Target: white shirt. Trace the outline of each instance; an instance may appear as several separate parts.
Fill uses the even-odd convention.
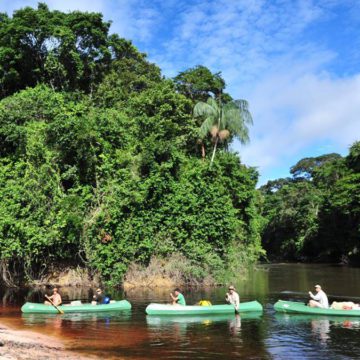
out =
[[[232,294],[227,294],[226,297],[226,301],[233,305],[234,305],[234,307],[238,312],[239,308],[240,301],[239,294],[236,292],[234,290]]]
[[[310,292],[310,297],[315,300],[319,302],[322,306],[324,308],[329,308],[329,305],[327,296],[324,291],[320,290],[316,295],[314,295],[311,293]]]

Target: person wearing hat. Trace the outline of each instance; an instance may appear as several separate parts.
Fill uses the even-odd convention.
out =
[[[225,298],[227,302],[233,305],[237,313],[239,311],[240,299],[239,294],[235,291],[235,287],[231,285],[228,289],[229,291],[230,292],[226,293],[226,298]]]
[[[58,292],[58,290],[55,286],[55,288],[53,288],[53,294],[50,296],[48,297],[46,294],[46,298],[50,300],[43,303],[46,305],[53,305],[58,306],[62,304],[62,300],[61,296]]]
[[[313,294],[310,290],[309,292],[309,296],[313,299],[309,301],[309,305],[310,307],[329,308],[328,298],[327,297],[326,293],[322,290],[320,285],[315,285],[315,289],[317,293],[318,294],[314,295]]]

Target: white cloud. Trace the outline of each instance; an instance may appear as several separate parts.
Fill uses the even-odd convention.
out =
[[[336,147],[346,148],[353,142],[359,139],[360,131],[360,74],[345,78],[332,78],[325,74],[319,75],[309,73],[301,76],[284,86],[284,82],[277,85],[278,76],[273,75],[273,79],[267,80],[274,85],[269,88],[267,82],[258,85],[254,95],[253,102],[259,97],[259,105],[266,93],[269,97],[268,101],[262,102],[262,107],[256,111],[258,123],[257,129],[253,130],[252,145],[241,149],[242,157],[245,163],[258,166],[263,170],[283,164],[294,165],[301,157],[301,151],[325,142],[332,144]],[[325,145],[323,149],[327,152],[333,152],[330,147]],[[274,95],[270,97],[269,90],[273,91]]]
[[[51,9],[56,9],[64,12],[77,10],[81,11],[94,12],[103,12],[106,7],[106,0],[97,0],[93,1],[83,0],[48,0],[44,2],[46,2]]]
[[[329,20],[336,27],[338,6],[352,8],[351,16],[344,22],[350,34],[348,40],[354,42],[352,58],[355,65],[360,55],[356,42],[360,43],[360,37],[350,36],[359,24],[359,7],[351,0],[202,0],[191,2],[184,0],[153,1],[139,0],[112,0],[84,1],[48,0],[49,7],[64,10],[103,11],[106,20],[113,20],[112,31],[143,45],[149,52],[150,59],[161,66],[167,76],[174,76],[177,72],[199,64],[207,65],[213,71],[221,71],[228,85],[228,91],[236,98],[248,98],[254,118],[254,126],[251,130],[251,144],[245,148],[235,143],[234,148],[238,149],[245,163],[260,167],[260,172],[266,175],[270,170],[294,164],[311,148],[318,149],[346,148],[360,135],[360,121],[358,117],[360,110],[360,75],[353,72],[336,75],[329,66],[342,58],[336,49],[329,49],[328,44],[313,36],[305,36],[308,30]],[[26,5],[37,6],[37,0],[15,0],[1,3],[1,11],[9,11]]]
[[[128,39],[135,39],[141,42],[145,42],[150,40],[152,36],[152,31],[156,25],[159,14],[158,10],[153,6],[148,6],[145,1],[129,0],[120,0],[113,3],[111,7],[111,14],[108,10],[107,16],[113,20],[111,31],[119,34],[119,35]]]
[[[267,2],[259,0],[251,1],[237,1],[221,0],[219,1],[204,1],[188,7],[178,15],[177,34],[166,45],[169,51],[167,56],[176,62],[179,56],[191,64],[204,63],[215,69],[225,69],[229,65],[236,68],[238,73],[246,78],[250,78],[257,74],[259,70],[264,70],[273,57],[289,48],[296,39],[297,35],[310,23],[320,16],[323,10],[317,6],[313,6],[306,1],[293,4],[289,2]]]
[[[297,162],[310,147],[320,148],[319,144],[326,148],[330,145],[347,147],[360,135],[360,84],[359,75],[344,76],[329,76],[328,66],[337,59],[338,54],[316,39],[310,40],[303,35],[309,27],[335,17],[334,12],[340,1],[265,1],[260,0],[244,1],[219,0],[198,2],[179,15],[177,35],[165,44],[167,51],[163,51],[156,58],[160,64],[165,64],[165,70],[173,75],[173,68],[180,70],[202,63],[215,71],[221,70],[228,85],[228,90],[235,98],[248,98],[254,117],[254,126],[251,130],[251,144],[245,148],[235,143],[234,148],[239,151],[244,162],[259,167],[261,173],[267,174],[275,167],[289,166]]]
[[[304,95],[296,99],[292,93],[291,96],[293,107],[298,110],[299,117],[294,127],[294,131],[303,138],[313,141],[320,137],[327,137],[335,140],[343,145],[348,145],[348,143],[356,140],[360,135],[360,74],[345,79],[319,78],[313,75],[302,78],[295,85],[299,93],[304,90]]]

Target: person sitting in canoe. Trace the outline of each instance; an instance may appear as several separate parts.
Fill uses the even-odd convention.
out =
[[[174,296],[171,292],[170,294],[170,298],[171,297],[173,301],[172,300],[172,305],[181,305],[186,306],[186,302],[184,297],[179,288],[175,288],[174,291]]]
[[[93,302],[91,303],[98,305],[103,304],[104,302],[105,296],[100,288],[98,288],[95,295],[93,295]]]
[[[326,308],[326,309],[329,308],[328,298],[327,297],[326,293],[322,290],[320,285],[315,285],[315,289],[317,293],[316,295],[313,295],[311,291],[309,291],[309,296],[313,299],[311,300],[310,300],[308,305],[311,307]]]
[[[229,303],[233,305],[237,313],[239,311],[240,299],[239,294],[235,291],[235,287],[231,285],[228,289],[229,291],[230,292],[226,293],[226,297],[225,300]]]
[[[53,305],[58,306],[62,304],[62,300],[61,296],[58,292],[58,290],[59,289],[55,288],[53,290],[53,295],[52,295],[48,297],[46,295],[46,297],[52,301],[52,303],[49,301],[45,301],[44,304],[47,305]]]

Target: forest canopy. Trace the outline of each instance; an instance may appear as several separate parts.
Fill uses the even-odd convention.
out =
[[[258,193],[256,189],[258,174],[255,169],[244,165],[237,154],[228,150],[231,135],[218,142],[216,159],[210,169],[210,155],[214,145],[210,131],[199,138],[199,129],[205,118],[193,118],[193,108],[197,101],[205,101],[209,98],[226,103],[233,99],[223,91],[226,85],[220,74],[199,66],[181,73],[174,79],[165,79],[156,65],[149,62],[129,41],[109,32],[110,23],[104,22],[101,14],[93,13],[50,11],[45,4],[39,4],[37,9],[27,7],[14,12],[12,17],[1,13],[0,34],[0,260],[2,280],[9,284],[39,279],[59,267],[81,267],[100,274],[103,280],[112,285],[120,285],[131,263],[147,265],[154,256],[164,260],[173,254],[179,254],[185,278],[199,281],[210,276],[216,281],[223,281],[226,276],[257,260],[262,251],[260,241],[261,217],[257,209]]]
[[[121,285],[130,268],[157,263],[161,273],[179,274],[184,283],[200,283],[207,279],[214,283],[223,283],[259,259],[350,262],[360,260],[360,142],[354,142],[345,158],[335,153],[301,159],[290,170],[291,177],[273,180],[257,190],[258,170],[242,163],[239,154],[232,152],[230,145],[234,137],[247,144],[252,118],[249,105],[244,99],[233,99],[220,72],[213,73],[202,64],[185,70],[172,79],[165,78],[157,65],[152,63],[130,41],[109,33],[110,25],[99,13],[51,11],[41,2],[36,9],[28,7],[15,11],[12,16],[0,13],[0,278],[8,285],[40,280],[59,269],[81,268],[91,275],[100,275],[103,282],[116,286]]]
[[[292,260],[325,261],[351,263],[359,263],[360,255],[360,142],[356,142],[350,147],[349,154],[345,157],[333,153],[315,157],[302,159],[289,170],[294,177],[270,181],[261,188],[264,198],[263,212],[266,222],[262,235],[264,247],[270,257]]]

